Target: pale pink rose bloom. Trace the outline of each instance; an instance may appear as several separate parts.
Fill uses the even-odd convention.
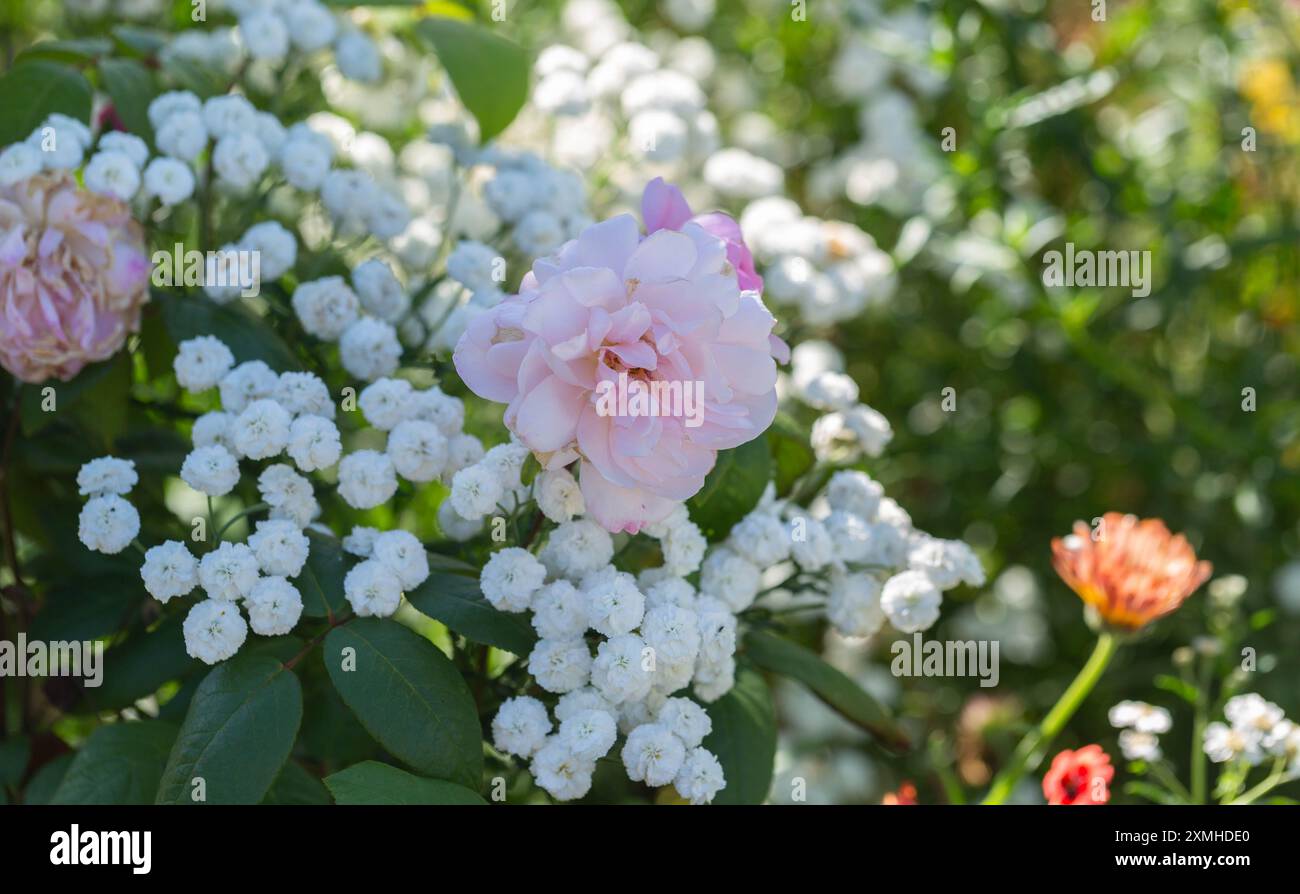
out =
[[[87,363],[105,360],[121,348],[128,334],[138,329],[141,305],[148,299],[149,266],[140,226],[131,218],[127,206],[118,200],[79,189],[71,174],[41,174],[0,189],[0,364],[17,378],[34,384],[54,376],[65,381],[76,375]]]
[[[763,434],[776,412],[773,319],[757,292],[740,290],[726,241],[688,219],[643,237],[633,216],[622,215],[590,227],[552,257],[537,260],[515,294],[472,321],[456,347],[453,361],[466,384],[480,396],[508,404],[504,422],[549,470],[580,460],[579,480],[589,515],[609,530],[633,532],[666,516],[674,504],[699,492],[719,450],[735,447]],[[702,383],[704,404],[696,427],[684,416],[606,414],[599,411],[598,382],[617,382],[624,371],[630,380]]]

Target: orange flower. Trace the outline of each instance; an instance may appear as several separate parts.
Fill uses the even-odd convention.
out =
[[[1053,566],[1059,575],[1110,627],[1132,632],[1176,609],[1211,575],[1212,567],[1208,561],[1198,561],[1194,551],[1183,535],[1172,535],[1160,519],[1139,520],[1136,516],[1106,513],[1095,533],[1084,522],[1076,522],[1073,535],[1052,539]]]
[[[1092,744],[1075,751],[1065,750],[1056,755],[1042,782],[1043,793],[1051,805],[1098,805],[1107,803],[1109,799],[1109,787],[1114,775],[1114,768],[1110,763],[1110,758],[1098,745]]]
[[[917,804],[917,788],[910,782],[904,781],[900,786],[897,792],[890,792],[885,794],[881,803],[884,805],[899,806],[900,805],[909,806]]]

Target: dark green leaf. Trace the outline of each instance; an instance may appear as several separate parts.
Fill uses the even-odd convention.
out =
[[[33,59],[15,64],[0,80],[0,146],[24,140],[52,113],[62,113],[83,122],[89,122],[93,90],[83,74],[76,69],[47,59]]]
[[[23,776],[30,754],[30,744],[27,738],[23,736],[15,736],[0,741],[0,787],[7,786],[16,786]]]
[[[422,19],[416,29],[433,47],[440,63],[449,75],[459,97],[478,122],[481,142],[486,143],[503,131],[512,121],[528,97],[530,64],[526,52],[516,44],[479,26],[445,17]]]
[[[61,783],[76,756],[73,752],[60,755],[42,766],[33,775],[23,793],[23,803],[30,805],[50,804],[58,787]]]
[[[121,47],[137,54],[146,56],[155,54],[167,43],[168,37],[166,32],[127,25],[121,25],[112,29],[113,37]]]
[[[262,802],[264,804],[297,805],[325,805],[330,803],[330,795],[321,780],[291,759],[286,763]]]
[[[96,730],[77,754],[51,799],[54,804],[147,804],[153,800],[177,732],[175,725],[160,720],[107,724]]]
[[[49,60],[54,62],[76,64],[89,64],[94,62],[96,58],[108,54],[112,49],[112,42],[103,38],[82,38],[76,39],[42,41],[31,46],[19,53],[16,62],[21,63],[37,59]]]
[[[266,323],[234,303],[226,305],[220,305],[201,296],[176,294],[155,290],[152,298],[161,306],[168,332],[176,343],[201,335],[214,335],[228,346],[238,362],[261,359],[278,372],[300,369],[300,364],[290,349]]]
[[[100,63],[99,70],[105,90],[111,99],[118,116],[131,132],[152,143],[153,131],[147,112],[149,104],[157,94],[157,88],[152,74],[138,61],[127,59],[105,59]]]
[[[139,579],[115,576],[96,578],[72,579],[49,590],[29,633],[30,640],[53,641],[92,640],[112,634],[122,628],[136,605],[145,598],[146,594]]]
[[[201,664],[187,654],[182,633],[183,615],[178,613],[163,620],[155,629],[148,631],[140,630],[125,642],[109,650],[105,656],[101,686],[85,688],[86,706],[93,711],[118,710],[156,692],[163,684],[186,676],[199,668]]]
[[[308,531],[310,549],[308,559],[295,583],[303,596],[304,616],[316,618],[329,617],[347,604],[342,584],[347,570],[344,555],[339,541],[316,532]]]
[[[295,675],[273,658],[256,654],[240,654],[211,671],[196,691],[168,761],[158,793],[157,803],[194,804],[195,780],[202,779],[206,804],[250,804],[259,802],[276,779],[291,750],[298,731],[302,710],[301,688]]]
[[[707,477],[703,488],[688,501],[690,516],[712,543],[728,536],[732,527],[756,506],[771,476],[771,457],[766,438],[758,437],[736,448],[719,452],[715,465]]]
[[[783,497],[789,494],[795,482],[815,464],[816,458],[806,435],[802,434],[796,422],[780,412],[766,434],[772,458],[774,478],[777,496]]]
[[[423,584],[406,594],[408,601],[421,612],[443,623],[452,630],[476,642],[494,646],[521,656],[529,654],[537,638],[533,629],[522,614],[501,612],[489,604],[482,595],[477,580],[461,575],[433,571]]]
[[[337,803],[343,805],[387,804],[418,805],[485,805],[484,799],[475,792],[455,783],[416,776],[400,769],[373,761],[364,761],[325,778],[325,783]]]
[[[896,750],[905,750],[909,745],[908,738],[882,706],[851,679],[825,662],[813,652],[782,637],[764,631],[754,630],[745,636],[745,655],[761,668],[795,679],[807,686],[823,701],[846,718],[869,732],[884,745]]]
[[[726,785],[714,800],[715,804],[760,804],[766,799],[771,785],[775,759],[777,734],[775,713],[770,692],[761,674],[747,668],[741,668],[737,673],[735,685],[731,691],[706,708],[712,722],[712,731],[702,745],[716,755],[723,768]]]
[[[527,457],[523,465],[521,472],[521,484],[526,487],[532,484],[541,468],[540,463],[535,454],[530,452]]]
[[[326,636],[323,657],[336,690],[370,734],[394,755],[422,773],[478,788],[483,760],[480,727],[474,700],[457,670],[434,645],[394,621],[366,618],[335,628]]]

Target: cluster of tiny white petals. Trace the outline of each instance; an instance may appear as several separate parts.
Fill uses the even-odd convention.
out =
[[[1255,767],[1270,758],[1278,759],[1292,775],[1300,770],[1300,726],[1286,717],[1280,707],[1254,692],[1231,697],[1224,705],[1224,714],[1227,722],[1216,721],[1206,725],[1202,746],[1206,755],[1215,763],[1240,762]]]
[[[133,461],[107,456],[89,461],[80,468],[77,477],[78,492],[89,497],[79,515],[78,538],[89,549],[111,555],[120,553],[135,540],[140,530],[140,519],[138,511],[125,497],[139,480]]]

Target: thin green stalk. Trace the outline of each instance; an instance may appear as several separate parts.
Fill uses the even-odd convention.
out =
[[[219,543],[224,533],[236,522],[252,514],[269,508],[269,504],[265,503],[257,503],[241,511],[228,519],[216,533],[216,537]]]
[[[1276,787],[1296,779],[1299,774],[1285,772],[1285,759],[1278,759],[1272,773],[1258,784],[1239,796],[1227,802],[1228,806],[1241,805],[1249,805],[1260,797]]]
[[[1036,769],[1048,747],[1096,684],[1116,651],[1118,642],[1112,634],[1102,632],[1090,657],[1074,680],[1038,726],[1026,734],[1017,747],[1009,763],[995,779],[983,803],[993,805],[1004,803],[1025,772]]]
[[[1193,723],[1190,761],[1191,765],[1191,804],[1205,804],[1207,797],[1207,761],[1203,746],[1205,730],[1208,718],[1208,672],[1212,659],[1202,658],[1200,664]]]

